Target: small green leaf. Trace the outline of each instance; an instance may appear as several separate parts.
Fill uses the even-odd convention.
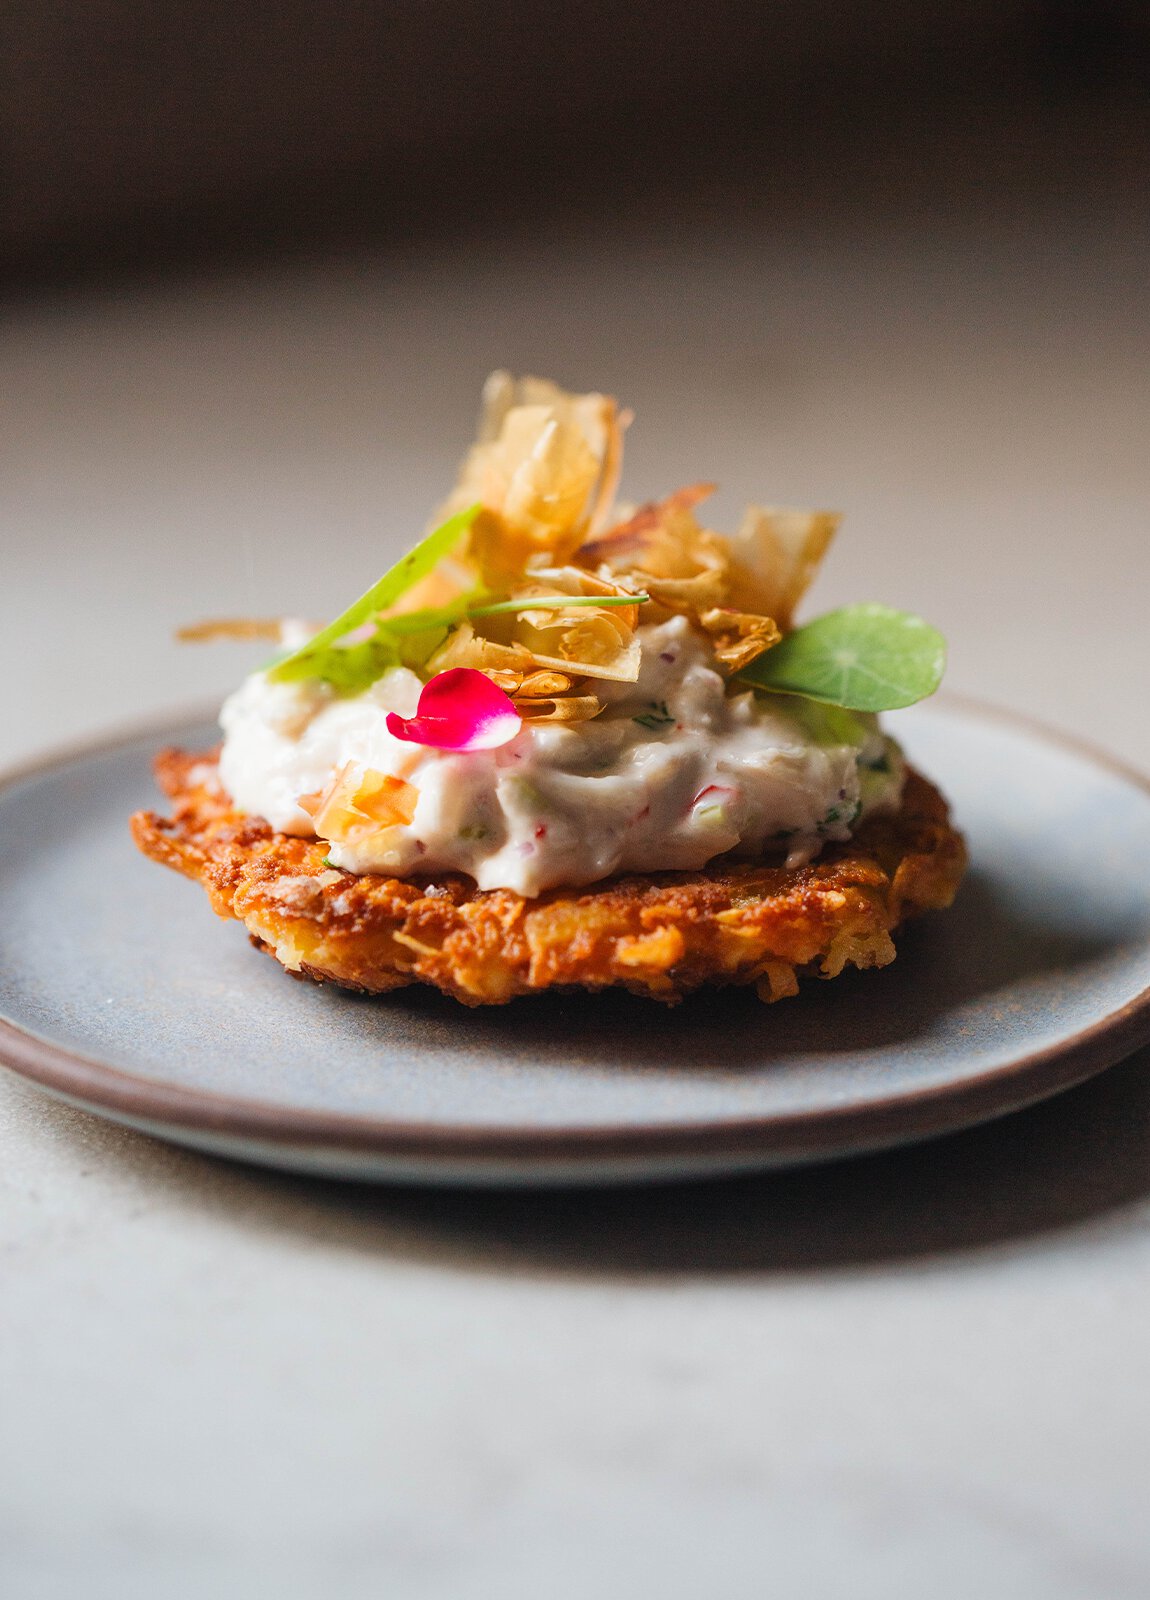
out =
[[[657,703],[653,702],[649,703],[649,710],[642,714],[634,717],[630,720],[649,730],[654,730],[675,724],[675,719],[664,700]]]
[[[817,825],[817,830],[821,833],[833,826],[840,824],[851,826],[857,819],[861,812],[862,806],[860,801],[831,806]]]
[[[799,628],[749,664],[738,676],[746,683],[852,710],[878,712],[908,706],[935,692],[944,672],[946,652],[943,637],[920,617],[876,604],[861,604],[831,612]]]
[[[290,682],[314,678],[329,682],[341,692],[352,693],[373,682],[373,676],[361,681],[380,638],[366,641],[367,653],[358,655],[354,664],[338,657],[364,651],[364,645],[339,648],[338,641],[394,604],[453,551],[481,509],[477,504],[453,516],[426,536],[341,615],[295,651],[269,669],[268,676],[271,681]],[[385,662],[375,676],[380,676],[390,663]]]

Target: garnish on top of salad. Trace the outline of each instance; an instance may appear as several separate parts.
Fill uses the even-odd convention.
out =
[[[241,620],[185,629],[185,638],[277,636],[282,652],[226,701],[219,759],[165,754],[160,777],[178,806],[171,823],[144,813],[133,824],[143,850],[203,881],[221,914],[235,916],[291,970],[375,991],[426,980],[473,1004],[558,985],[620,985],[669,1000],[706,981],[755,983],[768,999],[795,990],[798,970],[880,965],[894,957],[890,931],[911,911],[950,903],[966,859],[939,795],[907,766],[874,714],[913,704],[938,688],[946,656],[941,636],[920,618],[876,604],[851,605],[796,626],[795,614],[840,522],[834,513],[752,506],[729,538],[704,526],[699,509],[714,486],[698,483],[638,508],[615,503],[628,416],[603,394],[569,395],[549,382],[497,373],[486,383],[479,435],[431,532],[325,628]]]

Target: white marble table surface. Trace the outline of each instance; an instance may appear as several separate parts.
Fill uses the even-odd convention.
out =
[[[1101,1600],[1149,1593],[1150,1058],[1143,1056],[1044,1108],[932,1146],[809,1173],[639,1192],[498,1196],[357,1189],[278,1177],[183,1153],[49,1103],[14,1079],[0,1080],[0,1587],[7,1600],[362,1597],[413,1600],[754,1597]],[[227,687],[246,661],[241,650],[181,651],[169,642],[174,622],[224,612],[332,611],[375,574],[425,517],[465,443],[482,375],[497,363],[612,389],[636,407],[628,482],[636,496],[714,475],[728,519],[750,498],[843,505],[849,516],[815,602],[874,596],[924,611],[951,636],[953,687],[1032,712],[1150,768],[1146,232],[1122,205],[1001,208],[951,225],[808,213],[786,229],[685,200],[679,213],[464,239],[462,245],[34,297],[4,313],[0,490],[0,760]]]

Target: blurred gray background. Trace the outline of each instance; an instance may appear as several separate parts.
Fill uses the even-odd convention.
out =
[[[750,498],[838,506],[848,515],[812,605],[874,597],[923,611],[950,636],[952,685],[1085,734],[1150,769],[1147,18],[1134,0],[652,4],[443,0],[333,4],[41,0],[0,8],[0,760],[228,689],[253,658],[239,647],[177,648],[172,628],[202,615],[334,612],[367,585],[423,524],[468,441],[482,377],[499,364],[611,390],[635,408],[625,487],[635,498],[714,476],[720,527]],[[744,1597],[1107,1600],[1150,1593],[1150,1397],[1143,1353],[1150,1297],[1150,1099],[1145,1056],[1043,1109],[937,1145],[810,1174],[593,1198],[406,1195],[276,1179],[166,1150],[0,1081],[0,1585],[6,1598],[403,1596],[419,1600]]]
[[[1138,0],[814,0],[788,6],[716,0],[704,8],[669,0],[573,0],[542,8],[516,0],[366,0],[326,6],[186,0],[179,6],[136,0],[40,0],[6,5],[0,19],[0,236],[13,267],[59,273],[228,249],[261,252],[278,241],[372,236],[394,240],[422,226],[483,225],[529,206],[551,212],[571,202],[617,203],[656,182],[668,187],[719,169],[750,198],[835,203],[845,187],[897,199],[908,177],[948,149],[952,176],[968,194],[993,192],[1005,172],[1068,190],[1082,185],[1107,143],[1127,143],[1144,83],[1150,16]],[[1109,125],[1095,149],[1083,148],[1065,124],[1102,111]]]

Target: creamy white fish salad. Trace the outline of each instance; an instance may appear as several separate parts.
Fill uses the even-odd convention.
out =
[[[638,629],[642,660],[636,682],[599,686],[605,707],[592,722],[524,725],[510,742],[493,750],[446,751],[401,742],[386,729],[387,712],[413,717],[423,684],[408,668],[393,668],[359,696],[338,697],[317,683],[284,684],[254,673],[224,705],[220,779],[237,806],[289,834],[310,835],[315,824],[298,799],[322,790],[335,772],[348,766],[393,775],[418,792],[411,819],[329,847],[330,863],[348,872],[400,876],[462,871],[484,889],[507,888],[529,897],[556,886],[592,884],[623,870],[698,869],[726,852],[753,856],[768,848],[784,851],[791,867],[809,861],[827,840],[845,840],[861,815],[897,805],[902,781],[902,760],[873,717],[856,716],[858,743],[819,743],[783,697],[730,692],[709,648],[683,616]]]

